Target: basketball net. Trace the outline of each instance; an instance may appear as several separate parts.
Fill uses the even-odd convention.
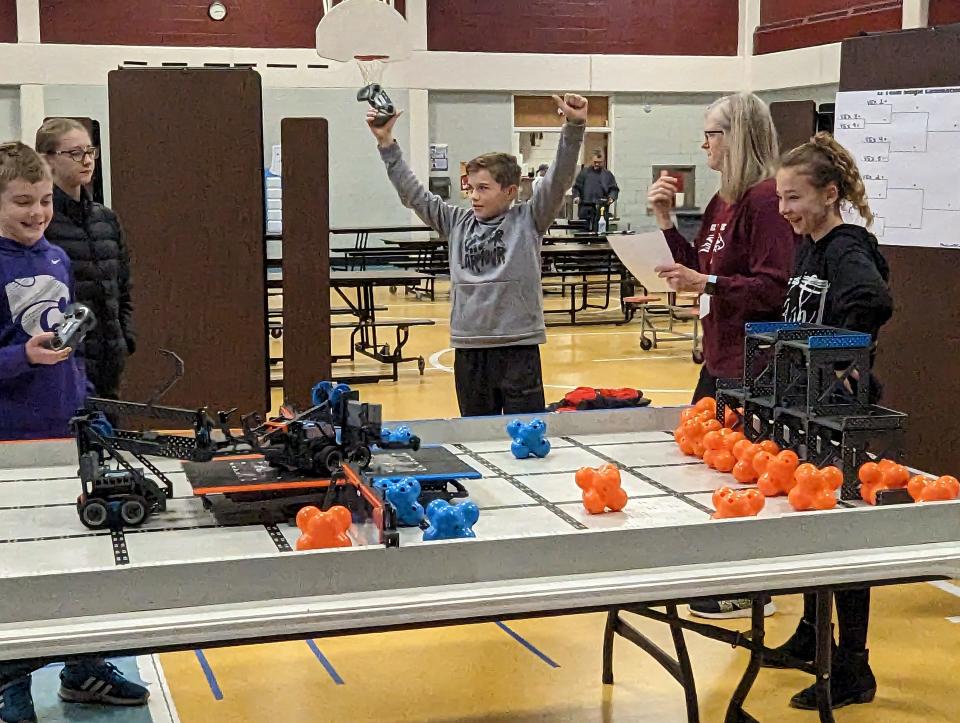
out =
[[[389,57],[385,55],[362,55],[353,57],[361,73],[365,87],[374,84],[381,85],[384,73]]]

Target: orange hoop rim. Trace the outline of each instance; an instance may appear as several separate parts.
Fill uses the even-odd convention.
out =
[[[354,57],[355,60],[361,62],[367,62],[379,60],[387,60],[391,56],[385,55],[359,55]]]

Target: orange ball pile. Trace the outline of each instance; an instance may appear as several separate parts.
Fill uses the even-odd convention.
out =
[[[869,462],[861,466],[858,473],[858,477],[861,483],[861,496],[863,500],[872,505],[876,505],[878,492],[890,489],[901,489],[907,487],[910,480],[910,472],[906,467],[888,459],[883,459],[879,463]]]
[[[693,456],[704,459],[707,451],[706,436],[712,432],[720,432],[725,429],[730,430],[737,422],[736,416],[729,408],[725,413],[725,423],[721,424],[716,417],[717,413],[716,402],[713,398],[703,398],[692,407],[682,411],[680,424],[674,431],[674,437],[683,453],[689,456]],[[722,446],[726,449],[725,445],[718,445],[714,450],[719,452]],[[726,457],[722,456],[721,462],[727,462]],[[716,444],[715,438],[709,438]]]
[[[907,485],[908,492],[916,502],[942,501],[956,500],[960,495],[960,482],[954,476],[942,476],[934,480],[918,475],[911,478]]]

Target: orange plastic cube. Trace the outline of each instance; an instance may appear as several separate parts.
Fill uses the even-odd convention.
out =
[[[800,511],[833,509],[837,504],[836,491],[842,486],[843,478],[842,472],[837,468],[832,466],[819,470],[813,464],[802,464],[796,470],[794,474],[795,485],[788,494],[788,500],[793,509]]]
[[[584,467],[576,472],[575,479],[577,486],[583,490],[582,498],[585,509],[591,514],[600,514],[607,510],[618,511],[624,508],[627,503],[627,493],[622,489],[620,471],[616,465],[606,464],[598,468]]]
[[[755,516],[762,510],[765,504],[765,497],[757,489],[733,490],[727,486],[717,490],[713,496],[713,503],[715,510],[712,517],[716,519]]]
[[[347,534],[352,522],[351,512],[345,507],[337,505],[324,512],[315,506],[304,507],[297,513],[296,522],[298,527],[302,533],[296,544],[296,549],[300,551],[353,546]]]
[[[794,475],[799,463],[798,455],[790,450],[785,450],[774,457],[770,457],[765,466],[765,470],[760,476],[758,482],[758,488],[762,494],[769,497],[787,494],[792,490],[795,484]],[[762,452],[755,457],[755,462],[759,456]]]

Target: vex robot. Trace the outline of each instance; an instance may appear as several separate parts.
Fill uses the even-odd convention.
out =
[[[783,449],[792,449],[803,459],[818,466],[837,465],[844,474],[841,499],[860,499],[857,471],[862,464],[877,458],[900,459],[902,455],[905,414],[872,404],[869,400],[872,344],[870,335],[830,327],[793,323],[754,323],[746,325],[743,379],[719,380],[717,392],[717,416],[722,421],[727,409],[733,410],[741,420],[745,436],[752,441],[772,439]]]
[[[359,394],[346,386],[322,382],[313,389],[313,407],[301,413],[286,406],[281,416],[263,421],[257,414],[243,417],[241,434],[235,434],[229,422],[236,409],[211,415],[205,407],[193,410],[155,404],[183,375],[183,362],[173,352],[166,352],[177,364],[173,378],[146,403],[89,398],[84,409],[70,422],[77,442],[82,491],[76,502],[81,522],[89,528],[141,525],[151,514],[165,510],[174,488],[171,481],[148,457],[164,457],[194,463],[206,463],[239,455],[261,455],[268,464],[281,472],[328,478],[335,476],[346,461],[364,469],[372,459],[371,446],[419,449],[419,438],[411,434],[383,434],[380,405],[359,402]],[[191,435],[117,429],[113,420],[132,418],[153,422],[149,425],[191,429]],[[261,500],[255,492],[238,495],[243,502],[254,504]]]

